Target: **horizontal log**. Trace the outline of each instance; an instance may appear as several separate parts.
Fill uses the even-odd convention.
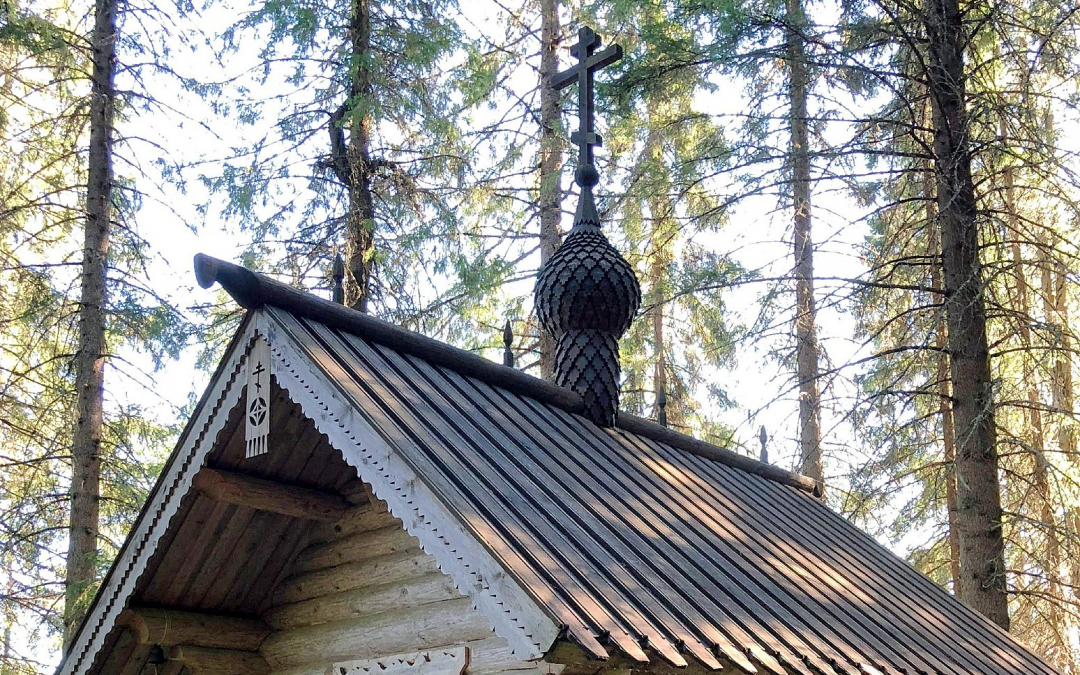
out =
[[[338,492],[355,508],[363,506],[369,506],[377,502],[374,498],[369,485],[356,475],[338,488]]]
[[[184,669],[184,664],[178,661],[168,661],[163,665],[159,666],[156,675],[181,675]]]
[[[198,613],[170,609],[134,607],[123,611],[118,619],[118,623],[129,628],[140,644],[168,646],[185,645],[255,652],[273,629],[261,620]]]
[[[170,660],[179,662],[189,669],[193,675],[269,675],[270,668],[266,660],[256,652],[209,648],[184,645],[175,645],[169,649],[168,656]]]
[[[312,528],[309,541],[313,543],[323,543],[343,539],[356,534],[373,531],[392,526],[402,527],[401,521],[390,514],[385,505],[381,503],[352,508],[341,518],[336,521],[319,523]]]
[[[271,675],[328,675],[326,666],[314,666],[308,665],[294,668],[280,669],[273,670]],[[337,675],[335,672],[330,675]]]
[[[270,634],[260,651],[273,668],[295,667],[316,661],[334,661],[373,658],[400,653],[453,645],[489,637],[493,634],[489,621],[473,609],[471,599],[464,598],[399,611],[387,612],[358,619],[321,624]]]
[[[310,546],[299,554],[293,569],[303,572],[307,572],[332,567],[346,563],[355,563],[388,554],[418,548],[420,543],[400,527],[393,526],[370,532],[362,532],[340,540]]]
[[[375,587],[358,589],[315,598],[298,603],[277,607],[268,614],[267,621],[275,630],[285,630],[311,625],[357,618],[394,610],[420,606],[464,597],[455,587],[451,579],[439,571],[416,578]]]
[[[470,650],[470,663],[466,675],[496,675],[497,673],[512,672],[516,675],[540,675],[539,663],[535,661],[523,661],[515,656],[509,644],[504,638],[493,636],[478,641],[466,643]]]
[[[339,495],[317,490],[284,484],[234,472],[204,467],[196,475],[193,481],[193,487],[215,501],[247,507],[257,510],[309,520],[335,522],[346,514],[350,507],[349,503]]]
[[[140,656],[140,648],[145,650],[145,646],[141,648],[137,638],[131,630],[125,628],[120,630],[115,643],[112,648],[110,658],[106,660],[98,671],[101,675],[122,675],[124,667],[134,660],[137,664]]]
[[[433,557],[418,549],[411,549],[356,563],[349,563],[326,569],[290,577],[280,583],[274,593],[273,606],[294,603],[331,594],[362,588],[403,581],[421,576],[438,570],[437,562]]]

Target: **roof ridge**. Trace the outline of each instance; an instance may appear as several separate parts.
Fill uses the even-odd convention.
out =
[[[200,253],[194,257],[195,275],[200,286],[207,289],[216,282],[244,309],[256,309],[268,305],[358,336],[450,369],[575,414],[581,414],[584,408],[583,398],[574,392],[518,370],[486,359],[473,353],[300,290],[243,267]],[[736,453],[730,450],[672,430],[649,420],[620,411],[616,423],[617,428],[719,463],[821,496],[820,485],[813,479]]]

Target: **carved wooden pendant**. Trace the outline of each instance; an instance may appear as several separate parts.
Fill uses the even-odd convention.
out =
[[[270,388],[270,353],[269,344],[260,336],[254,340],[247,359],[246,412],[245,438],[246,442],[245,458],[249,458],[265,454],[268,449],[268,443],[270,412],[269,408]]]

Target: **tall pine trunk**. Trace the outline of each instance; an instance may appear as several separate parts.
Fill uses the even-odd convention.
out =
[[[924,15],[928,49],[927,80],[934,113],[934,149],[937,184],[938,220],[940,226],[956,442],[958,506],[957,520],[961,551],[961,593],[966,603],[1005,629],[1009,626],[994,404],[986,329],[986,317],[978,238],[977,208],[971,170],[968,120],[965,102],[964,46],[967,42],[958,0],[926,0]]]
[[[1039,247],[1046,260],[1043,270],[1044,301],[1048,303],[1045,312],[1047,325],[1054,326],[1058,342],[1054,346],[1054,361],[1051,373],[1051,390],[1053,410],[1060,420],[1057,430],[1057,440],[1060,451],[1070,456],[1076,453],[1076,442],[1071,430],[1074,411],[1071,351],[1071,334],[1066,283],[1068,271],[1060,243],[1055,233],[1053,243],[1048,247]],[[1044,123],[1046,137],[1051,143],[1054,136],[1054,113],[1048,110],[1045,114]],[[1055,250],[1059,252],[1056,256],[1050,255]]]
[[[952,407],[952,394],[947,350],[948,338],[945,317],[938,317],[935,328],[935,346],[938,350],[936,375],[937,379],[939,413],[941,418],[943,456],[945,465],[946,499],[948,526],[947,538],[950,556],[950,569],[954,595],[961,598],[960,548],[958,526],[957,488],[955,462],[955,430]],[[938,258],[939,236],[933,185],[934,181],[932,172],[928,169],[923,174],[923,195],[925,200],[927,225],[930,230],[930,254],[933,258],[930,268],[931,288],[937,297],[943,297],[942,269]]]
[[[90,135],[83,256],[81,269],[78,347],[75,360],[77,407],[77,421],[73,436],[71,506],[64,619],[66,648],[84,614],[90,591],[96,579],[99,524],[100,480],[103,422],[103,379],[105,358],[106,272],[112,212],[113,173],[112,168],[112,131],[116,99],[115,84],[117,0],[96,0],[95,21],[91,39],[92,69],[90,112]]]
[[[819,375],[819,350],[816,327],[816,307],[814,295],[813,244],[811,224],[809,134],[808,125],[808,100],[809,78],[805,49],[805,32],[807,23],[802,0],[787,0],[787,16],[785,26],[789,75],[790,121],[791,128],[790,151],[793,201],[794,247],[796,292],[796,317],[795,322],[797,375],[799,387],[799,411],[801,472],[823,484],[824,479],[821,446]]]
[[[562,241],[559,229],[562,197],[560,180],[562,159],[562,151],[557,132],[560,112],[558,104],[558,95],[550,83],[558,68],[558,48],[560,27],[559,10],[559,0],[540,0],[541,22],[540,69],[540,137],[539,192],[540,248],[541,264],[545,264],[554,254]],[[539,341],[541,377],[549,381],[553,380],[555,339],[541,327]]]
[[[350,86],[348,106],[353,111],[347,124],[350,130],[349,146],[347,156],[349,209],[346,220],[346,229],[344,297],[346,305],[367,313],[371,290],[372,268],[374,256],[375,207],[372,190],[373,166],[370,150],[372,120],[369,110],[373,95],[372,73],[370,64],[371,36],[370,0],[353,0],[348,34],[351,49]],[[364,113],[356,114],[357,107]]]
[[[654,417],[666,426],[673,424],[682,426],[685,422],[683,412],[670,403],[666,364],[666,338],[665,311],[668,268],[673,258],[673,244],[677,227],[673,221],[676,207],[667,191],[668,181],[656,181],[652,193],[648,198],[649,212],[651,219],[649,276],[647,281],[652,329],[652,336],[655,353],[654,357],[653,390],[655,395],[654,404]],[[661,130],[665,120],[656,114],[665,104],[653,94],[645,97],[646,107],[650,112],[648,133],[645,150],[646,161],[658,171],[663,171],[664,161]],[[664,409],[659,405],[664,401]]]

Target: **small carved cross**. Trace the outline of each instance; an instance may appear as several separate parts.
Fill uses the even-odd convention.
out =
[[[620,45],[613,45],[599,52],[594,51],[601,45],[601,39],[591,28],[581,27],[578,33],[578,42],[571,49],[571,54],[578,58],[578,63],[553,77],[551,84],[554,89],[560,90],[576,81],[578,85],[579,117],[579,130],[571,134],[571,141],[579,146],[578,174],[582,174],[582,167],[593,165],[593,146],[602,146],[602,137],[593,131],[594,119],[594,72],[621,59],[624,54]]]
[[[266,371],[261,361],[259,361],[256,369],[252,372],[256,376],[254,383],[258,391],[261,391],[261,375]]]

